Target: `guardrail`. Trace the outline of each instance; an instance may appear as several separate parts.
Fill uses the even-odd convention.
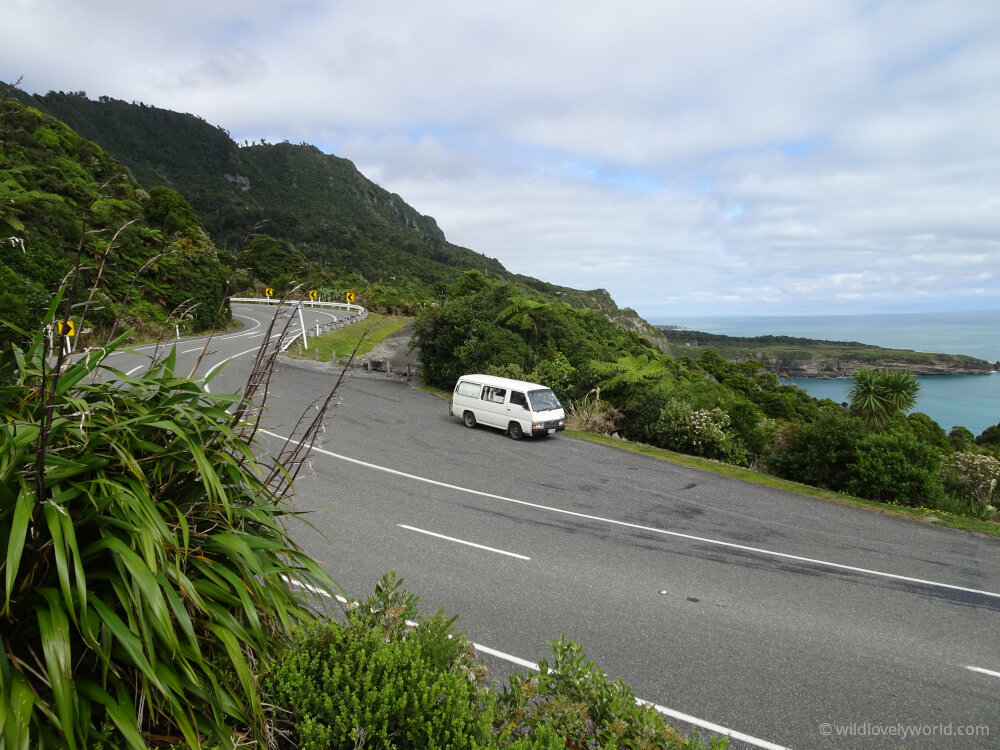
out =
[[[350,324],[367,318],[368,311],[362,306],[356,304],[343,302],[328,302],[312,300],[276,300],[269,298],[253,298],[229,297],[230,303],[253,304],[261,304],[278,308],[285,307],[292,308],[292,312],[298,312],[300,331],[293,334],[289,332],[283,337],[279,346],[280,351],[286,350],[291,344],[300,339],[304,348],[308,349],[308,335],[318,336],[328,332],[336,331]],[[312,326],[306,326],[303,311],[308,308],[317,309],[325,308],[343,310],[352,313],[345,319],[336,319],[325,322],[315,321]]]
[[[341,302],[305,300],[276,300],[272,298],[253,298],[231,297],[229,302],[253,304],[260,304],[278,306],[299,306],[321,308],[330,308],[350,310],[356,311],[366,317],[368,312],[363,306],[351,303]]]

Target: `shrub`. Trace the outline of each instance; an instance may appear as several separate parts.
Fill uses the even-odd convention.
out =
[[[936,450],[909,435],[888,433],[868,435],[858,443],[854,462],[849,466],[849,478],[844,488],[848,492],[862,498],[887,502],[895,502],[906,505],[934,507],[944,494],[938,471],[940,457]]]
[[[392,573],[381,576],[374,593],[361,603],[347,606],[345,621],[320,624],[299,631],[273,670],[262,681],[272,707],[278,747],[314,749],[366,746],[385,748],[454,748],[497,747],[494,726],[496,696],[486,684],[487,669],[475,659],[474,647],[454,627],[455,617],[446,617],[440,610],[434,617],[422,618],[417,611],[418,597],[400,588],[403,581]],[[519,743],[511,747],[531,747],[530,743]]]
[[[623,418],[621,412],[606,401],[601,401],[599,393],[593,392],[593,399],[590,393],[585,397],[567,405],[566,410],[566,421],[567,427],[600,434],[611,435],[618,432]]]
[[[706,409],[695,409],[686,403],[672,398],[662,410],[656,428],[659,444],[670,449],[695,455],[722,460],[737,464],[745,464],[748,459],[746,449],[729,430],[730,416],[720,408]]]
[[[653,444],[658,444],[657,422],[663,409],[671,399],[669,394],[662,384],[642,384],[635,393],[624,402],[622,408],[625,436],[635,441]]]
[[[841,490],[850,479],[852,465],[856,458],[856,446],[866,436],[865,424],[840,410],[824,415],[819,421],[794,426],[777,438],[774,452],[766,457],[767,468],[780,477],[827,489]]]
[[[399,589],[402,581],[390,574],[381,578],[374,595],[348,611],[346,623],[328,622],[299,632],[274,670],[263,682],[271,703],[280,708],[275,723],[287,740],[286,746],[308,750],[364,746],[391,748],[463,748],[489,745],[492,735],[492,708],[496,698],[485,685],[486,669],[474,661],[474,649],[453,627],[454,619],[439,614],[421,620],[416,609],[417,597]]]
[[[361,746],[390,749],[417,748],[501,748],[511,750],[616,747],[700,750],[706,747],[698,736],[685,739],[654,709],[637,703],[631,690],[620,681],[612,681],[586,657],[580,646],[562,638],[551,644],[555,659],[551,668],[542,660],[539,674],[514,674],[499,693],[487,687],[485,666],[476,660],[473,647],[442,612],[428,619],[418,616],[416,596],[400,588],[402,582],[391,573],[381,577],[374,594],[360,604],[348,605],[343,622],[329,622],[300,630],[262,681],[274,718],[274,747],[314,750]],[[708,747],[721,750],[729,746],[727,738],[712,738]]]
[[[0,390],[0,560],[0,747],[146,747],[154,737],[193,746],[206,736],[228,747],[237,731],[263,739],[265,721],[251,667],[269,660],[289,627],[314,617],[306,604],[286,583],[285,574],[324,588],[330,582],[287,536],[280,522],[286,514],[261,476],[249,439],[226,410],[239,397],[207,393],[197,381],[174,375],[172,355],[137,378],[111,372],[119,382],[97,382],[103,361],[115,347],[90,353],[61,369],[51,370],[41,343],[4,353],[0,369],[14,376]]]
[[[567,401],[570,395],[576,371],[567,358],[562,352],[556,351],[551,357],[540,361],[533,370],[531,379],[552,389],[561,401]]]
[[[975,441],[977,445],[985,447],[994,446],[1000,446],[1000,423],[986,428],[976,439]]]
[[[687,740],[651,706],[638,704],[632,690],[620,680],[611,681],[592,661],[588,661],[582,648],[561,635],[557,641],[550,643],[554,656],[552,668],[544,659],[539,662],[539,674],[511,676],[500,698],[495,722],[500,731],[501,747],[511,740],[529,738],[547,746],[564,746],[551,744],[551,738],[558,737],[568,748],[654,748],[694,750],[705,747],[696,735]],[[713,738],[708,747],[720,750],[728,747],[728,738]]]
[[[958,452],[950,455],[942,462],[941,471],[944,487],[953,497],[968,504],[974,515],[979,515],[989,512],[992,506],[997,504],[996,500],[1000,492],[1000,460],[992,456],[967,452]]]
[[[948,437],[953,451],[967,451],[971,448],[975,448],[976,442],[974,434],[967,428],[963,426],[955,426],[948,435]]]
[[[733,437],[745,446],[748,456],[755,461],[761,458],[770,450],[777,430],[777,424],[775,420],[767,418],[756,404],[745,401],[736,401],[729,406],[728,411]]]
[[[918,441],[945,451],[952,451],[952,444],[943,428],[929,416],[921,412],[916,412],[902,418],[900,426],[914,436]]]

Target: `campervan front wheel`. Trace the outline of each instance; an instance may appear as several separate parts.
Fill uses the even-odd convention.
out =
[[[471,411],[466,411],[463,416],[465,426],[470,428],[474,428],[477,424],[476,419],[474,415]]]
[[[511,422],[509,426],[509,434],[512,440],[520,440],[523,436],[523,430],[521,426],[518,422]]]

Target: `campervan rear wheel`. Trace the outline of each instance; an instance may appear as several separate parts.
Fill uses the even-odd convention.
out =
[[[522,428],[518,422],[511,422],[509,426],[509,434],[512,440],[520,440],[523,436],[523,432]]]
[[[477,424],[476,419],[474,415],[471,411],[466,411],[463,416],[465,426],[470,428],[474,428]]]

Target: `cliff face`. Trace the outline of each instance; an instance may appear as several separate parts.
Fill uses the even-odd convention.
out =
[[[855,342],[843,342],[783,336],[731,337],[661,325],[656,327],[669,344],[668,353],[674,356],[689,356],[696,359],[707,351],[714,351],[724,359],[734,362],[758,361],[764,364],[766,370],[787,377],[833,378],[854,376],[860,367],[908,372],[917,375],[983,374],[1000,369],[1000,362],[994,363],[968,356],[886,348]]]
[[[983,374],[1000,369],[1000,363],[992,364],[983,360],[955,355],[939,355],[916,362],[908,358],[899,358],[889,355],[882,357],[844,358],[817,358],[789,359],[769,357],[738,357],[735,361],[745,361],[752,359],[763,362],[767,371],[776,373],[783,377],[798,378],[829,378],[854,376],[860,367],[908,372],[917,375]]]

